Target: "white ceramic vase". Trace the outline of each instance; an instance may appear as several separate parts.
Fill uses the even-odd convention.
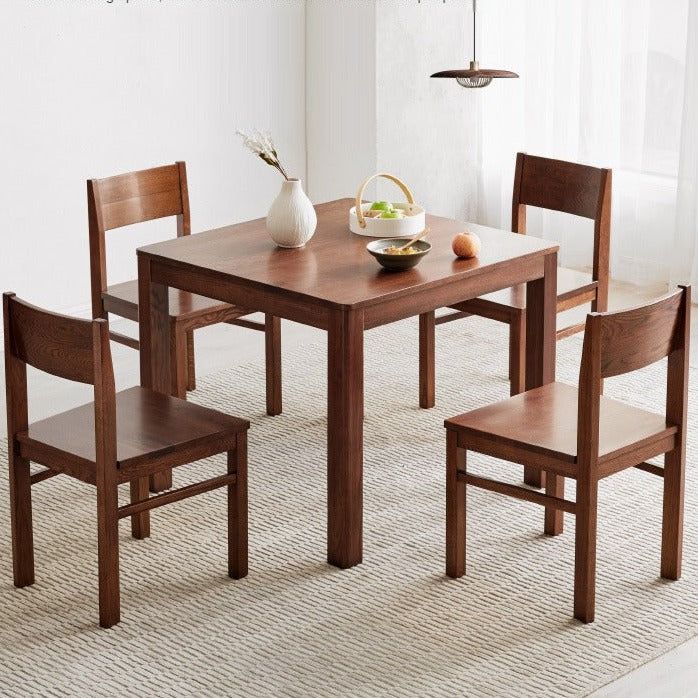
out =
[[[298,248],[306,244],[312,237],[315,231],[317,223],[317,217],[314,207],[302,188],[302,183],[298,178],[283,181],[280,193],[272,204],[266,220],[266,227],[271,238],[278,246],[286,248]]]

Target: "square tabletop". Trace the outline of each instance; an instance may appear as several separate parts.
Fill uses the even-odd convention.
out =
[[[534,237],[430,215],[426,217],[432,249],[414,269],[397,273],[383,270],[365,248],[371,238],[350,233],[348,225],[349,210],[355,200],[347,198],[316,205],[318,223],[315,235],[303,248],[285,249],[277,247],[267,234],[263,218],[158,243],[139,248],[139,253],[179,266],[203,269],[257,286],[283,290],[290,294],[311,298],[317,303],[333,307],[360,308],[388,298],[392,299],[484,273],[490,273],[514,260],[542,256],[558,250],[558,244]],[[476,232],[482,240],[482,251],[476,259],[457,259],[450,248],[454,234],[464,231]]]

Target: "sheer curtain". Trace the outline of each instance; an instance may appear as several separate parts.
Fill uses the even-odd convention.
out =
[[[688,281],[693,284],[698,284],[698,89],[698,2],[692,0],[690,4],[688,23],[688,36],[686,60],[686,76],[684,97],[676,213],[676,230],[674,244],[674,259],[672,283],[684,283]]]
[[[483,0],[478,4],[480,65],[513,69],[520,73],[521,80],[499,80],[478,95],[482,140],[479,219],[490,225],[508,227],[515,151],[521,151],[614,168],[611,272],[614,278],[640,284],[665,284],[687,270],[679,268],[694,251],[698,215],[696,178],[698,174],[696,32],[698,2],[686,0]],[[590,222],[533,210],[529,216],[529,232],[561,242],[561,264],[584,269],[591,266],[592,230]],[[691,65],[687,71],[687,49]]]

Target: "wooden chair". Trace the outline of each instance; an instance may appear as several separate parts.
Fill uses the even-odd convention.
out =
[[[683,288],[646,306],[614,313],[591,313],[587,319],[578,389],[561,383],[553,383],[447,420],[446,539],[446,573],[453,578],[465,574],[466,508],[466,486],[471,485],[545,506],[545,534],[556,535],[563,531],[563,512],[576,514],[574,597],[574,616],[583,622],[594,621],[597,505],[598,481],[632,466],[664,478],[661,577],[674,580],[681,575],[690,321],[690,287]],[[600,395],[602,379],[637,370],[668,356],[665,415],[656,415]],[[468,449],[548,472],[546,494],[472,474],[465,468]],[[576,502],[564,499],[564,477],[576,479]],[[664,468],[645,461],[664,453]]]
[[[141,222],[172,216],[177,216],[177,236],[189,235],[191,231],[186,169],[184,161],[171,165],[154,168],[87,182],[90,247],[92,309],[94,318],[107,318],[110,312],[138,323],[138,281],[133,281],[107,286],[105,235],[106,231]],[[282,408],[281,377],[280,319],[266,314],[264,324],[243,318],[252,311],[175,289],[170,289],[172,394],[185,399],[187,390],[195,390],[195,370],[193,330],[223,322],[265,332],[266,352],[266,407],[269,415],[281,414]],[[138,350],[138,340],[111,331],[111,339]]]
[[[44,311],[5,293],[3,297],[10,498],[14,583],[18,588],[34,584],[34,567],[31,486],[61,473],[96,486],[97,512],[100,626],[109,627],[120,621],[118,538],[118,519],[131,517],[133,537],[144,538],[150,535],[150,509],[224,486],[228,487],[228,574],[235,579],[247,575],[247,421],[139,387],[115,393],[108,324],[104,319],[84,321]],[[63,378],[94,385],[94,402],[29,425],[28,421],[26,364]],[[148,477],[154,473],[223,452],[227,452],[227,473],[148,499]],[[131,504],[118,506],[118,484],[130,482]],[[30,461],[44,465],[46,469],[31,475]]]
[[[512,208],[512,232],[526,234],[526,205],[573,214],[594,220],[593,270],[591,275],[563,268],[558,269],[558,313],[591,301],[591,310],[601,312],[607,310],[609,274],[609,255],[612,170],[517,153]],[[434,407],[434,353],[428,349],[434,346],[435,326],[471,315],[477,315],[508,324],[510,329],[509,356],[509,374],[511,395],[525,391],[525,361],[526,285],[519,285],[453,306],[454,312],[436,318],[432,312],[420,317],[420,406]],[[557,330],[558,339],[571,335],[584,329],[584,323]]]

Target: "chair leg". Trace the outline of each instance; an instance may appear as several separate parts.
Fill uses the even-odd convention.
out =
[[[150,537],[150,511],[145,511],[131,516],[131,525],[132,537],[138,539],[144,539]],[[131,503],[135,503],[146,500],[149,495],[149,481],[148,477],[142,477],[130,482],[130,493]]]
[[[466,450],[457,446],[457,434],[449,430],[447,434],[446,503],[446,575],[457,579],[465,574],[466,564],[466,483],[458,480],[458,471],[466,471]]]
[[[187,347],[188,333],[179,331],[175,322],[171,320],[170,329],[170,363],[171,385],[171,395],[186,400],[188,378]],[[166,469],[150,476],[150,491],[155,493],[170,489],[172,485],[172,469]]]
[[[192,391],[196,389],[195,351],[194,344],[194,332],[189,330],[186,334],[186,347],[187,369],[187,391]]]
[[[551,507],[545,507],[544,530],[545,534],[552,536],[560,535],[563,531],[564,523],[564,511]],[[564,476],[549,472],[546,475],[546,483],[545,487],[547,495],[559,498],[564,500],[565,482]]]
[[[31,487],[30,472],[30,462],[15,453],[10,455],[9,484],[14,583],[15,587],[25,587],[33,584],[35,580],[34,567]]]
[[[681,577],[683,532],[685,471],[685,455],[683,447],[679,447],[665,454],[662,535],[661,564],[661,576],[666,579],[677,580]]]
[[[596,556],[597,516],[597,502],[598,482],[590,476],[579,478],[577,482],[577,494],[575,554],[574,607],[574,617],[585,623],[593,622],[595,613],[595,578]]]
[[[606,312],[608,308],[608,280],[606,279],[603,283],[599,283],[596,290],[596,298],[591,303],[591,312]],[[604,389],[604,380],[601,378],[600,385],[600,394],[603,395]]]
[[[431,408],[435,406],[435,313],[432,311],[419,315],[419,403],[421,408]]]
[[[591,312],[606,312],[608,308],[608,283],[606,280],[604,283],[597,286],[596,297],[591,303]]]
[[[265,314],[265,354],[266,376],[266,407],[268,415],[273,416],[281,414],[282,410],[282,375],[281,352],[281,320],[276,316]]]
[[[173,485],[172,470],[168,468],[150,476],[149,481],[149,488],[152,493],[156,493],[171,489]]]
[[[529,486],[539,489],[545,487],[546,483],[546,472],[536,469],[524,466],[524,483]]]
[[[524,483],[529,486],[538,489],[545,487],[546,483],[546,472],[536,469],[524,466]]]
[[[175,323],[171,322],[170,347],[171,355],[170,359],[171,373],[171,394],[182,399],[186,399],[186,395],[188,382],[188,336],[190,333],[179,331]]]
[[[97,489],[98,511],[98,566],[99,588],[99,607],[100,625],[105,628],[115,625],[120,619],[120,597],[119,578],[118,501],[117,486],[116,482],[98,483]]]
[[[229,474],[236,473],[236,483],[228,486],[228,574],[231,578],[238,579],[245,577],[248,572],[248,512],[247,489],[247,433],[243,432],[237,436],[236,450],[227,452],[227,466]]]
[[[514,396],[526,391],[525,378],[526,354],[526,314],[525,309],[511,315],[509,323],[509,367],[510,395]],[[524,466],[524,483],[532,487],[540,488],[545,486],[545,473],[537,469]]]
[[[511,317],[509,328],[509,363],[510,395],[516,395],[525,391],[526,338],[526,314],[524,310]]]

